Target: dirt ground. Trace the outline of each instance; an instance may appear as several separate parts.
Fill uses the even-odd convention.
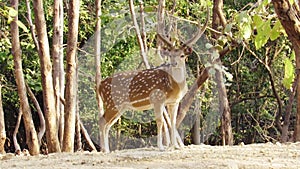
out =
[[[53,168],[57,169],[74,168],[78,168],[82,169],[87,168],[127,169],[136,168],[140,169],[165,168],[171,169],[194,168],[214,168],[242,169],[247,168],[251,169],[256,168],[272,168],[277,169],[285,168],[287,169],[300,168],[300,143],[276,144],[266,143],[264,144],[238,145],[234,146],[221,146],[195,145],[187,146],[178,150],[172,150],[160,151],[156,148],[147,148],[131,149],[111,152],[111,153],[88,152],[66,153],[58,153],[46,155],[32,156],[16,156],[13,154],[8,154],[0,155],[0,169],[4,169],[21,168],[26,169]]]

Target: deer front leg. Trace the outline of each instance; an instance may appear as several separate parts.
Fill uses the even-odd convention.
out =
[[[178,104],[176,103],[174,104],[168,105],[168,111],[170,116],[171,124],[171,146],[172,144],[175,148],[179,148],[179,147],[176,137],[179,135],[176,127],[176,120],[177,116]]]

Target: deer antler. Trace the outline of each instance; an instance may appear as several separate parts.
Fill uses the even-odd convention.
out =
[[[174,48],[174,44],[162,35],[158,33],[157,35],[166,45],[167,43],[167,46],[173,49]]]
[[[189,46],[187,47],[189,47],[196,43],[197,41],[202,35],[206,29],[207,28],[210,15],[210,12],[208,6],[207,9],[207,14],[206,21],[203,27],[202,28],[201,30],[201,25],[199,20],[198,23],[198,31],[195,36],[183,43],[183,47]]]

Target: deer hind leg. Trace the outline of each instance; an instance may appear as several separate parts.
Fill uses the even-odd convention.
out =
[[[108,137],[109,129],[107,125],[107,123],[104,117],[102,117],[104,116],[100,117],[99,125],[100,137],[100,143],[101,151],[104,152],[109,152],[109,145],[108,141],[109,143]]]
[[[161,103],[157,103],[155,104],[154,105],[154,110],[157,126],[157,145],[159,149],[159,150],[163,151],[164,149],[163,142],[162,144],[163,138],[162,138],[163,116],[163,111],[164,105]]]
[[[156,90],[152,90],[149,96],[150,102],[153,105],[154,109],[155,116],[157,125],[157,145],[160,150],[164,150],[164,147],[162,141],[163,141],[162,137],[163,117],[164,104],[166,99],[166,97],[163,91],[159,89],[154,89]]]
[[[101,117],[100,118],[99,126],[100,130],[100,141],[101,151],[104,152],[110,152],[109,145],[109,132],[111,127],[120,117],[123,111],[119,110],[121,111],[115,112],[106,112],[109,113],[114,114],[113,116],[109,117],[110,120],[105,119],[105,115]]]

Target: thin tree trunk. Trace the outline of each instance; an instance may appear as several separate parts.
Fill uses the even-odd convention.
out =
[[[60,81],[65,81],[60,77],[65,75],[64,74],[64,70],[60,68],[63,63],[63,17],[60,17],[63,15],[62,4],[62,0],[54,0],[54,18],[53,25],[54,31],[52,41],[53,39],[52,45],[53,45],[52,49],[53,71],[53,77],[55,97],[55,106],[57,114],[57,118],[58,134],[60,141],[60,143],[62,143],[63,137],[63,126],[62,122],[64,117],[63,114],[63,105],[60,100],[61,97],[63,97],[64,90],[62,90],[62,89],[64,85],[65,84]]]
[[[80,124],[80,118],[78,105],[77,103],[76,117],[75,128],[76,132],[75,130],[76,143],[76,147],[77,146],[75,150],[77,152],[81,151],[82,149],[81,133],[80,130],[81,129]]]
[[[200,95],[201,96],[197,96],[200,98],[197,98],[197,102],[195,110],[196,110],[195,117],[196,115],[195,120],[195,122],[192,129],[192,135],[193,143],[196,145],[200,145],[203,139],[201,139],[203,135],[203,134],[201,135],[200,129],[202,125],[201,122],[203,117],[201,108],[202,106],[202,99],[200,99],[205,97],[206,89],[207,88],[203,87],[203,90]]]
[[[195,122],[192,128],[192,136],[193,144],[198,145],[200,145],[201,142],[200,137],[200,114],[201,108],[199,108],[199,104],[200,104],[202,103],[197,103],[197,105],[195,109],[196,109],[195,120]],[[199,102],[201,102],[200,100],[199,98]]]
[[[299,140],[300,142],[300,83],[297,83],[296,96],[297,102],[297,106],[296,111],[297,109],[296,120],[296,125],[294,135],[294,141],[298,142]],[[296,71],[297,75],[295,76],[299,76],[300,66],[300,42],[299,45],[295,47],[294,48],[296,56]],[[300,34],[298,35],[299,37],[300,35]]]
[[[38,40],[38,42],[40,49],[38,52],[39,53],[41,69],[42,81],[43,94],[44,106],[44,110],[46,122],[46,132],[47,144],[49,153],[56,152],[60,152],[60,148],[57,131],[56,114],[55,104],[55,100],[53,84],[52,73],[52,66],[50,58],[50,52],[48,39],[47,34],[46,23],[44,15],[43,4],[43,0],[33,0],[33,4],[35,16],[35,23]]]
[[[2,102],[2,89],[1,78],[0,80],[0,154],[3,153],[5,153],[4,145],[6,140],[5,122],[4,118],[4,114]]]
[[[37,135],[35,128],[33,123],[32,116],[28,100],[26,90],[24,78],[22,66],[21,50],[19,38],[19,31],[17,21],[18,21],[18,17],[17,15],[11,23],[12,47],[12,53],[14,57],[14,65],[16,81],[17,85],[18,93],[20,100],[20,109],[21,107],[23,113],[23,117],[26,133],[26,142],[28,146],[30,154],[35,155],[39,154],[39,147]],[[11,4],[13,8],[17,11],[18,11],[18,0],[11,0]]]
[[[138,6],[140,6],[140,10],[141,26],[141,36],[143,44],[144,50],[144,51],[147,55],[148,50],[147,43],[146,29],[145,22],[144,6],[144,5],[142,0],[139,1],[140,5]]]
[[[18,155],[22,154],[21,153],[21,149],[17,139],[17,135],[19,128],[22,117],[22,110],[20,107],[17,120],[15,128],[13,134],[13,142],[15,150],[15,154]]]
[[[66,71],[66,79],[65,102],[65,118],[64,134],[62,151],[67,152],[73,152],[74,150],[75,125],[76,113],[76,96],[77,92],[76,85],[77,81],[76,77],[76,69],[77,65],[76,60],[77,45],[79,21],[79,6],[80,8],[79,0],[70,0],[69,5],[70,8],[68,14],[69,18],[68,25],[68,38],[67,47],[66,62],[67,66]]]
[[[79,118],[80,128],[81,130],[83,135],[87,142],[89,146],[92,150],[92,151],[96,152],[97,150],[87,131],[84,126],[80,119]]]
[[[96,18],[95,37],[95,47],[94,45],[95,51],[95,68],[96,73],[95,77],[96,89],[96,98],[99,112],[98,115],[99,119],[104,115],[104,111],[103,102],[100,93],[99,94],[100,89],[99,89],[101,82],[101,18],[100,18],[102,13],[101,8],[101,0],[96,0],[95,4],[96,6]],[[100,131],[99,134],[99,140],[101,140],[102,135]]]
[[[209,77],[208,70],[210,68],[205,68],[197,79],[190,88],[189,90],[183,98],[179,106],[179,108],[176,123],[177,128],[179,128],[180,125],[184,118],[186,114],[186,113],[191,105],[194,98],[198,90],[202,85],[208,78]]]
[[[40,147],[42,142],[42,137],[44,136],[46,128],[45,123],[45,119],[43,113],[37,100],[33,93],[29,87],[27,83],[26,84],[26,88],[31,99],[34,105],[35,106],[38,113],[39,118],[40,122],[40,124],[38,134],[38,140]]]
[[[296,60],[296,72],[299,72],[300,68],[300,42],[299,38],[300,34],[300,13],[299,8],[295,2],[292,6],[289,0],[272,0],[272,2],[274,6],[276,14],[277,14],[280,21],[287,34],[289,39],[291,42],[295,52]],[[296,88],[297,92],[296,98],[297,100],[297,105],[296,124],[294,134],[295,141],[300,141],[300,89],[300,83],[298,83]]]
[[[64,98],[65,84],[65,76],[64,63],[63,44],[63,35],[64,17],[64,13],[63,4],[62,0],[61,0],[59,4],[59,14],[60,20],[59,18],[60,24],[59,34],[60,38],[60,43],[58,43],[62,46],[60,46],[59,57],[59,75],[60,97],[62,97],[58,100],[60,100],[60,109],[58,113],[59,115],[59,122],[58,131],[59,139],[61,147],[62,147],[63,140],[64,122],[64,103],[61,102],[61,98]]]
[[[104,114],[103,103],[101,97],[99,93],[100,90],[99,89],[101,81],[101,17],[101,0],[96,0],[96,18],[97,20],[95,30],[95,63],[96,73],[95,77],[96,89],[96,95],[98,106],[99,112],[99,116],[101,116]]]
[[[77,151],[77,152],[82,150],[82,146],[81,133],[80,121],[79,106],[79,102],[78,95],[74,96],[76,97],[76,112],[75,129],[75,139],[77,147],[76,146],[75,151]],[[76,79],[78,79],[78,66],[76,69]],[[75,83],[76,87],[75,87],[77,91],[78,87],[78,83]]]
[[[30,2],[29,0],[26,0],[27,16],[28,23],[30,27],[31,35],[31,36],[33,39],[35,45],[37,49],[37,51],[41,50],[39,49],[39,45],[36,37],[35,30],[32,20],[31,15],[32,17],[31,13]]]
[[[227,93],[223,78],[223,74],[222,74],[221,70],[216,69],[216,73],[215,74],[218,88],[220,112],[221,114],[221,132],[223,143],[223,145],[233,145],[233,139],[231,123],[231,114],[228,100],[227,95]],[[213,18],[212,25],[213,29],[218,30],[218,28],[222,27],[223,28],[225,27],[227,23],[222,11],[223,7],[223,0],[214,0],[213,9]],[[214,32],[213,36],[217,39],[219,35],[215,33]],[[221,60],[219,60],[220,65],[221,64]]]
[[[213,29],[218,30],[219,26],[225,27],[227,23],[226,22],[226,18],[225,18],[222,10],[223,8],[223,0],[214,0],[213,11],[213,20],[212,25]]]
[[[290,123],[290,118],[292,111],[294,100],[296,92],[296,87],[298,86],[299,80],[299,72],[296,72],[296,78],[295,76],[294,82],[292,86],[292,92],[291,90],[290,94],[287,107],[286,108],[286,112],[284,118],[283,126],[282,127],[281,142],[285,143],[286,142],[289,140],[290,140],[288,136],[288,131]]]
[[[149,69],[150,67],[149,63],[148,62],[147,56],[145,52],[145,48],[142,37],[141,36],[139,25],[138,26],[137,19],[135,13],[134,5],[133,0],[129,0],[130,9],[131,15],[133,22],[137,37],[139,46],[140,46],[140,54],[142,57],[143,62],[146,68]]]
[[[220,108],[219,108],[221,115],[221,130],[223,145],[233,145],[233,137],[231,123],[231,117],[229,104],[227,96],[226,88],[224,83],[223,76],[222,72],[220,70],[216,70],[215,76],[216,76],[217,85],[219,96],[219,104]]]
[[[165,0],[159,0],[157,15],[157,33],[163,35],[164,35],[165,31],[164,33],[164,21],[165,5]],[[160,53],[161,51],[162,41],[158,36],[156,39],[157,41],[156,46],[157,50],[157,54],[159,55],[161,59],[163,59]]]

